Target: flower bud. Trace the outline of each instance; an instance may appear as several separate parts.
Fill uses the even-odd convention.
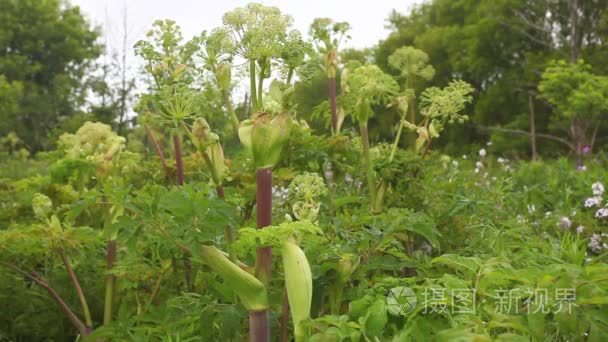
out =
[[[440,132],[442,128],[441,124],[436,121],[437,120],[432,120],[429,126],[429,131],[430,137],[435,138],[439,137],[439,132]]]
[[[355,271],[359,264],[359,259],[352,254],[347,254],[340,258],[336,270],[338,274],[338,279],[341,284],[346,284],[350,278],[353,272]]]
[[[404,114],[407,113],[408,109],[408,100],[406,96],[399,96],[395,98],[396,103],[396,106],[399,111],[399,112]]]
[[[312,273],[306,256],[300,247],[292,241],[287,241],[282,244],[282,252],[284,267],[285,280],[290,309],[294,326],[295,341],[303,341],[306,337],[306,333],[300,323],[310,317],[310,312],[312,300]]]
[[[420,151],[421,149],[424,145],[429,139],[429,133],[427,129],[423,127],[418,127],[417,129],[418,137],[415,143],[416,151]]]
[[[273,167],[278,163],[283,145],[287,140],[291,130],[292,120],[288,113],[284,112],[271,119],[269,113],[262,112],[256,114],[250,119],[243,121],[240,125],[238,134],[242,144],[252,152],[254,163],[257,169],[260,169]]]
[[[199,118],[194,121],[192,128],[192,140],[193,144],[199,148],[203,149],[214,144],[218,143],[219,139],[218,135],[212,132],[209,125],[205,119]]]
[[[207,148],[207,152],[211,160],[211,165],[214,169],[214,173],[217,177],[220,182],[223,177],[226,169],[225,162],[222,145],[218,143],[215,144]]]
[[[259,311],[268,309],[268,301],[266,288],[258,279],[235,264],[223,253],[215,247],[203,245],[200,249],[202,260],[215,272],[224,280],[224,286],[234,291],[239,298],[246,309],[250,311]]]

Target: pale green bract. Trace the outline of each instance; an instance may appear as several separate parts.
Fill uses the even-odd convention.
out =
[[[310,312],[313,292],[312,285],[312,274],[309,263],[302,249],[296,243],[291,240],[287,240],[282,245],[282,253],[285,278],[285,282],[294,328],[295,341],[305,341],[307,335],[305,330],[300,323],[310,317]]]
[[[59,140],[59,144],[63,149],[68,157],[73,158],[84,158],[98,166],[112,160],[114,156],[124,148],[126,139],[114,133],[109,125],[97,122],[87,122],[74,134],[67,133],[62,135]]]
[[[32,200],[32,208],[36,217],[40,219],[46,219],[53,210],[53,205],[52,201],[49,197],[45,195],[40,193],[36,193]]]

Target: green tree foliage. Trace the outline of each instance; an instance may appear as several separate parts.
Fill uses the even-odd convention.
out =
[[[96,42],[99,35],[82,16],[78,7],[72,7],[58,0],[1,0],[0,5],[0,72],[0,86],[3,94],[0,99],[0,122],[0,136],[13,129],[25,141],[30,149],[38,150],[55,142],[46,140],[48,133],[62,121],[78,113],[80,106],[84,103],[87,92],[83,81],[88,65],[101,53],[101,48]],[[17,101],[18,107],[5,109],[12,101]],[[13,89],[5,93],[7,87]],[[13,100],[6,100],[7,95]]]
[[[589,118],[593,118],[600,114],[608,111],[608,77],[593,74],[589,65],[580,60],[579,62],[571,64],[564,61],[555,62],[550,64],[543,74],[539,86],[541,96],[554,106],[558,113],[568,118],[579,116]]]
[[[394,51],[405,45],[413,46],[426,52],[436,71],[434,82],[445,86],[454,75],[466,81],[480,91],[473,104],[473,120],[476,124],[454,130],[441,139],[450,151],[462,150],[466,143],[479,143],[487,141],[490,131],[481,128],[488,126],[504,126],[511,129],[530,130],[530,103],[527,97],[531,96],[536,116],[536,131],[561,136],[567,132],[569,123],[557,124],[552,122],[552,108],[537,97],[537,86],[541,75],[551,60],[558,59],[575,60],[581,57],[590,64],[594,72],[601,75],[606,73],[605,59],[608,53],[606,42],[608,3],[602,1],[544,0],[531,2],[522,0],[486,1],[467,0],[461,1],[435,0],[416,6],[410,14],[393,13],[389,19],[392,32],[385,40],[381,41],[376,52],[376,63],[388,72],[392,72],[388,58]],[[524,140],[525,150],[518,150],[517,154],[527,154],[529,150],[527,138],[521,134],[519,138],[500,133],[491,138],[504,141],[493,148],[513,151],[517,141]],[[540,152],[549,154],[557,150],[552,145],[542,144],[545,148]]]

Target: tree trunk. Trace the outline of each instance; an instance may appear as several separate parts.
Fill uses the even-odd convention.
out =
[[[537,158],[536,138],[535,115],[535,111],[533,99],[532,94],[528,94],[528,99],[530,114],[530,131],[531,153],[531,160],[535,161]]]
[[[333,134],[338,134],[337,130],[338,122],[337,110],[336,91],[336,78],[328,78],[328,93],[330,105],[331,115],[331,128]]]

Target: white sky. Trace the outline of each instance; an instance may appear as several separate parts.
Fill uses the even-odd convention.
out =
[[[202,0],[70,0],[72,4],[79,5],[86,16],[94,23],[101,26],[107,38],[108,45],[113,46],[119,43],[123,34],[122,26],[123,14],[126,7],[130,45],[143,38],[155,19],[174,19],[181,27],[186,40],[204,30],[209,30],[221,24],[221,18],[224,13],[235,8],[244,6],[251,1],[241,0],[208,1]],[[283,13],[291,15],[294,19],[294,26],[307,36],[310,23],[317,17],[329,17],[337,21],[348,21],[352,27],[351,34],[352,40],[343,46],[361,48],[371,46],[387,36],[388,32],[384,27],[390,11],[394,9],[402,13],[408,12],[414,3],[420,3],[420,0],[296,0],[260,0],[263,4],[279,7]]]
[[[133,46],[138,40],[143,39],[155,20],[160,19],[172,19],[180,26],[185,40],[199,34],[204,30],[210,30],[222,24],[222,17],[224,13],[238,7],[242,7],[253,1],[245,0],[217,0],[213,1],[203,0],[68,0],[69,3],[80,6],[82,12],[93,24],[101,28],[103,35],[102,39],[110,52],[120,54],[124,32],[123,25],[124,14],[126,11],[127,51],[128,74],[136,78],[141,60],[133,54]],[[258,0],[261,4],[278,7],[283,13],[293,16],[294,27],[308,38],[308,29],[314,18],[321,17],[328,17],[338,21],[348,21],[352,27],[350,34],[352,38],[341,46],[359,48],[370,47],[387,37],[389,31],[385,29],[386,20],[393,9],[401,13],[408,13],[413,6],[423,0]],[[244,96],[245,88],[232,94],[235,96]]]

